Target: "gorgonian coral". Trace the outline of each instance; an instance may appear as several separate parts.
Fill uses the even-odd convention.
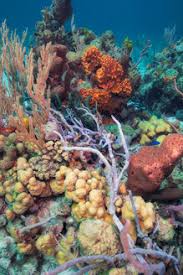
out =
[[[92,84],[95,86],[91,88],[82,87],[80,91],[83,98],[90,97],[90,104],[93,105],[97,103],[99,107],[103,110],[110,110],[112,103],[112,96],[127,97],[131,95],[132,91],[132,86],[121,64],[116,60],[109,55],[103,54],[100,52],[98,48],[94,46],[90,46],[85,52],[82,57],[82,65],[85,73],[91,76]],[[119,108],[123,100],[119,100],[118,107]]]

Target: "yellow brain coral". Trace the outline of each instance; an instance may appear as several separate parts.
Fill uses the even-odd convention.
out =
[[[121,249],[120,244],[120,242],[114,229],[112,225],[101,220],[93,220],[89,219],[91,220],[86,220],[81,223],[79,228],[78,235],[78,239],[80,243],[82,250],[85,255],[95,255],[99,254],[110,255],[114,255],[118,253]]]

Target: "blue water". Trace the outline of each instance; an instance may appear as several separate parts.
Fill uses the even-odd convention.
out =
[[[182,16],[183,4],[183,0],[112,0],[73,0],[74,11],[76,18],[76,25],[87,27],[91,29],[98,34],[110,28],[114,33],[119,42],[122,38],[127,35],[134,39],[142,35],[156,42],[162,38],[164,28],[170,26],[176,25],[176,32],[178,37],[183,35],[183,21]],[[7,0],[5,1],[1,0],[0,21],[7,19],[8,25],[13,29],[15,28],[21,31],[27,28],[31,31],[34,31],[35,22],[41,18],[40,9],[51,4],[52,0]]]

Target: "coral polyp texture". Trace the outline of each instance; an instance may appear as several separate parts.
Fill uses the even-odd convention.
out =
[[[99,37],[89,29],[76,27],[73,14],[71,21],[71,31],[63,25],[72,14],[71,0],[53,0],[52,5],[42,11],[43,20],[37,24],[35,38],[34,48],[26,47],[24,41],[25,33],[21,40],[16,32],[11,33],[4,21],[0,29],[0,275],[39,275],[73,274],[107,275],[137,274],[152,275],[183,274],[183,249],[182,245],[183,209],[183,168],[182,77],[182,61],[183,45],[182,40],[172,43],[156,56],[143,73],[144,65],[151,57],[151,42],[133,41],[128,37],[124,38],[122,46],[116,44],[113,32],[107,31]],[[170,110],[170,106],[176,106],[176,110]],[[138,48],[138,44],[143,44],[143,49]],[[165,115],[171,112],[171,117]]]
[[[86,49],[82,57],[82,65],[85,72],[88,75],[93,79],[94,87],[92,88],[81,88],[80,93],[84,98],[91,97],[90,103],[93,105],[98,104],[100,109],[106,110],[110,110],[113,96],[120,96],[115,100],[120,102],[119,107],[122,102],[118,99],[124,98],[122,97],[127,98],[131,96],[132,90],[132,86],[128,77],[126,76],[122,66],[120,63],[109,55],[104,54],[100,52],[98,48],[94,46],[90,46],[90,47]],[[114,106],[117,108],[118,106]]]

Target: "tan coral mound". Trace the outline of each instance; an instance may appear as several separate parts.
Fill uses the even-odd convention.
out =
[[[78,239],[82,248],[84,254],[87,255],[96,255],[100,254],[109,255],[114,255],[118,253],[121,249],[120,244],[120,242],[114,229],[112,225],[101,220],[92,220],[88,219],[88,220],[83,221],[80,225],[78,233]]]

